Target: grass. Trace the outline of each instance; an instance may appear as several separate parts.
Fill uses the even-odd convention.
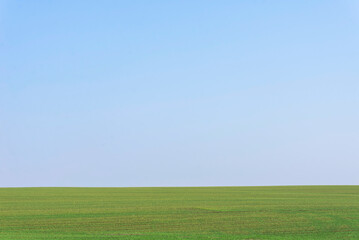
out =
[[[0,239],[154,239],[292,239],[359,239],[359,186],[289,186],[287,187],[209,187],[187,188],[0,188]]]

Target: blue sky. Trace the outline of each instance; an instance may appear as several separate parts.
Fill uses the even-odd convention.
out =
[[[0,186],[184,186],[328,184],[359,184],[358,170],[359,165],[359,4],[355,1],[124,1],[0,1]]]

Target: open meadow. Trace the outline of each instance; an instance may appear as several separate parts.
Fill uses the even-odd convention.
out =
[[[155,188],[0,188],[0,239],[173,239],[359,239],[359,186],[285,186],[283,187],[177,187]]]

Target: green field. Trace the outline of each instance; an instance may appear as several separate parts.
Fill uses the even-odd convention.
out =
[[[0,239],[161,239],[359,239],[359,186],[293,186],[289,187],[219,187],[173,188],[0,188]]]

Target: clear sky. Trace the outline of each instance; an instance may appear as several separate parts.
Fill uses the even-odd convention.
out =
[[[33,1],[0,0],[0,186],[170,186],[332,184],[359,184],[359,1],[299,1],[230,0],[218,1],[146,1],[129,0],[125,1]]]

